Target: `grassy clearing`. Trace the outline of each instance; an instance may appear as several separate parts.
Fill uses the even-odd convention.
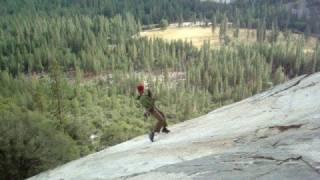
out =
[[[214,33],[212,33],[211,28],[193,27],[185,27],[181,28],[175,27],[170,27],[165,30],[155,29],[141,32],[140,35],[144,37],[155,38],[161,38],[170,41],[175,40],[192,41],[193,45],[197,47],[201,47],[206,40],[210,40],[211,44],[215,46],[220,46],[219,34],[219,30]]]
[[[219,31],[218,29],[213,33],[209,27],[208,28],[196,27],[185,27],[181,28],[175,27],[170,27],[165,30],[155,29],[144,31],[140,33],[140,36],[144,37],[155,38],[161,38],[169,41],[176,40],[190,41],[194,44],[193,45],[199,48],[203,45],[204,41],[210,40],[210,43],[215,47],[220,47],[221,43],[219,39]]]
[[[219,39],[219,27],[216,28],[215,32],[212,32],[211,27],[180,27],[182,28],[170,26],[166,30],[154,29],[141,32],[140,36],[144,37],[155,38],[161,38],[168,41],[181,40],[190,42],[191,41],[193,45],[200,49],[204,42],[209,40],[212,48],[220,48],[225,43]],[[231,43],[240,43],[238,42],[247,43],[252,43],[256,42],[256,30],[252,29],[240,29],[239,38],[234,38],[233,34],[234,30],[233,28],[229,28],[227,33],[231,40]],[[317,38],[309,38],[306,43],[307,51],[311,50],[316,46]],[[292,34],[292,41],[297,41],[303,36],[298,34]],[[282,33],[280,33],[279,38],[279,42],[284,41],[284,37]],[[267,36],[272,32],[268,31]]]

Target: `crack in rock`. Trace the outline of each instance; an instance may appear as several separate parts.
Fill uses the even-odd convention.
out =
[[[256,142],[261,140],[266,139],[273,136],[276,136],[286,131],[294,129],[298,129],[304,126],[305,124],[304,122],[303,124],[299,124],[283,125],[278,125],[267,127],[265,127],[257,129],[251,134],[246,135],[238,137],[232,140],[235,143],[251,143]],[[276,147],[280,142],[282,140],[277,140],[271,144],[272,147]]]
[[[185,159],[183,157],[179,156],[177,156],[179,160],[180,158],[181,161],[185,161]]]
[[[252,179],[257,179],[261,177],[269,174],[278,168],[275,168],[271,169],[271,170],[266,172],[262,174],[260,174],[254,178]]]
[[[131,178],[144,174],[146,174],[146,172],[142,172],[144,173],[135,173],[128,176],[124,176],[118,177],[122,180],[126,180],[130,178]]]
[[[282,126],[272,126],[268,128],[271,129],[277,129],[281,132],[288,131],[286,130],[293,129],[297,129],[302,128],[300,127],[304,124],[298,124],[294,125]]]
[[[272,147],[275,147],[282,141],[280,140],[277,141],[272,144]]]
[[[314,82],[312,82],[312,83],[308,85],[295,90],[293,91],[295,92],[299,90],[301,90],[314,86],[318,84]]]
[[[311,74],[307,74],[309,75],[306,75],[296,82],[290,86],[287,87],[281,90],[277,91],[273,93],[268,96],[269,97],[273,96],[287,90],[292,88],[300,84],[304,79],[308,78]]]
[[[278,162],[277,165],[280,165],[289,161],[297,161],[302,159],[302,156],[293,157],[289,157],[289,158],[283,160],[274,158],[275,157],[269,156],[255,155],[257,156],[253,156],[250,158],[259,159],[263,159],[270,160]]]
[[[309,130],[313,130],[311,131],[316,130],[320,129],[320,127],[316,127]]]
[[[290,161],[298,161],[302,159],[302,156],[293,157],[289,157],[289,158],[283,160],[274,158],[274,157],[269,156],[255,155],[257,156],[253,156],[252,158],[257,159],[264,159],[278,162],[277,165],[282,165],[282,164],[287,162]],[[254,178],[252,179],[257,179],[263,176],[267,175],[271,173],[275,170],[279,168],[277,167],[272,169],[271,170],[266,172],[262,174],[260,174]]]
[[[320,170],[313,166],[307,161],[305,159],[301,158],[301,161],[305,163],[306,165],[312,169],[318,174],[320,175]]]
[[[311,75],[313,74],[308,74],[304,76],[303,77],[293,84],[283,89],[277,91],[273,93],[267,94],[259,98],[257,98],[251,101],[253,102],[250,103],[256,103],[254,102],[260,101],[266,98],[271,97],[280,93],[296,86],[300,84],[300,83]],[[276,87],[272,88],[273,89]]]
[[[281,165],[289,161],[302,161],[305,165],[309,167],[313,170],[318,174],[320,175],[320,169],[318,169],[315,167],[301,156],[291,157],[288,158],[283,160],[274,158],[275,157],[269,156],[256,155],[251,158],[258,159],[264,159],[278,162],[277,165]],[[271,173],[277,169],[278,169],[277,167],[272,169],[271,170],[266,172],[262,174],[260,174],[253,179],[256,179],[261,178],[263,176],[267,175]]]
[[[294,124],[290,125],[279,125],[262,128],[258,128],[260,129],[255,130],[254,135],[257,139],[262,139],[267,138],[273,135],[276,135],[282,133],[291,129],[297,129],[301,128],[304,124]],[[277,131],[274,131],[275,130]]]
[[[298,157],[294,157],[288,158],[284,160],[279,160],[281,161],[277,164],[280,165],[284,163],[291,161],[297,161],[302,159],[302,156],[296,156]]]

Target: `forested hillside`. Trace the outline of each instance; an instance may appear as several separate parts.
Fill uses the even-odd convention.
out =
[[[166,114],[170,125],[208,112],[216,108],[245,98],[295,76],[320,70],[320,45],[306,52],[305,42],[309,39],[307,35],[296,42],[289,30],[285,34],[286,40],[281,42],[266,35],[266,30],[269,23],[273,37],[278,35],[282,26],[280,19],[272,22],[271,11],[280,12],[276,9],[269,9],[267,13],[258,8],[270,8],[266,5],[252,6],[254,19],[257,29],[259,41],[251,45],[233,44],[214,50],[206,42],[201,49],[196,48],[189,42],[180,41],[166,42],[161,39],[150,40],[137,35],[144,25],[156,23],[165,18],[171,21],[169,22],[214,17],[222,19],[216,22],[240,21],[245,27],[251,23],[246,4],[229,5],[187,0],[165,1],[97,0],[83,1],[61,0],[48,1],[30,0],[21,1],[5,0],[0,2],[0,136],[0,179],[22,179],[40,172],[147,132],[154,120],[143,120],[143,109],[136,103],[135,85],[145,79],[158,98],[157,104]],[[232,11],[236,5],[240,11]],[[260,17],[267,17],[260,21]]]
[[[64,0],[27,0],[23,1],[15,0],[2,0],[0,3],[0,15],[25,14],[54,15],[62,16],[78,14],[87,15],[101,15],[109,17],[113,17],[119,14],[123,16],[128,12],[138,19],[143,25],[154,24],[158,24],[161,19],[166,19],[170,22],[187,21],[212,21],[215,17],[218,23],[222,22],[224,14],[228,17],[229,21],[235,23],[239,20],[242,27],[253,28],[257,27],[260,21],[265,21],[267,27],[271,28],[274,23],[283,30],[291,29],[309,33],[320,33],[320,24],[319,13],[320,5],[317,0],[296,0],[292,1],[284,0],[280,1],[274,0],[236,0],[231,3],[221,3],[214,1],[190,0],[134,0]]]

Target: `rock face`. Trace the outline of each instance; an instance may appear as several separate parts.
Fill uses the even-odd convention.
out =
[[[151,143],[146,135],[139,137],[69,163],[50,171],[48,171],[31,178],[32,180],[45,179],[133,179],[139,180],[144,179],[267,179],[320,179],[320,73],[310,75],[305,75],[294,79],[284,84],[242,101],[216,110],[206,115],[170,127],[172,132],[167,135],[161,134],[156,137],[156,142]]]

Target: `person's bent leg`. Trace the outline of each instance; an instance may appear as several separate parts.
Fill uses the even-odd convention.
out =
[[[160,119],[161,117],[161,126],[159,130],[160,131],[162,127],[162,132],[167,133],[171,132],[167,129],[167,124],[166,119],[164,113],[159,110],[160,109],[155,108],[154,109],[157,113],[159,116]]]
[[[160,114],[158,110],[155,109],[151,111],[151,113],[157,120],[157,122],[154,128],[154,132],[158,132],[159,133],[161,129],[166,123],[164,117]]]

